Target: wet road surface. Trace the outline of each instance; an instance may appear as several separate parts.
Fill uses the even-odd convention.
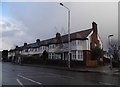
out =
[[[97,73],[79,72],[75,72],[62,70],[58,70],[45,68],[38,67],[26,66],[22,65],[24,66],[8,63],[2,63],[2,85],[20,85],[21,87],[25,85],[120,85],[120,76],[114,75],[109,75]]]

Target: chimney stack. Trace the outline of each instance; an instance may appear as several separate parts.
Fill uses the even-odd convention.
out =
[[[57,32],[56,34],[56,38],[60,38],[61,36],[61,34]]]
[[[60,44],[62,43],[62,39],[61,34],[57,32],[56,35],[57,43]]]
[[[18,47],[19,46],[16,46],[16,50]]]
[[[92,25],[93,32],[96,32],[97,34],[97,25],[93,20]]]
[[[25,48],[27,45],[27,43],[24,43]]]
[[[93,21],[92,23],[92,27],[93,31],[91,44],[91,49],[96,48],[94,47],[99,47],[98,32],[97,29],[97,24]]]
[[[38,39],[37,38],[36,43],[40,43],[40,39]]]

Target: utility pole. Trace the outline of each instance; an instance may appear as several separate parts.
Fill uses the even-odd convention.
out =
[[[110,61],[110,68],[112,71],[112,63],[111,52],[110,54],[111,50],[111,46],[110,48],[111,44],[110,37],[115,36],[113,35],[109,35],[108,37],[109,45],[109,49],[110,53],[109,51]]]
[[[59,4],[64,7],[68,10],[68,68],[70,68],[70,55],[71,51],[70,46],[70,9],[61,3]]]

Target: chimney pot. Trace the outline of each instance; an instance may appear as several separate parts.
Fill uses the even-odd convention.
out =
[[[40,43],[40,39],[38,39],[37,38],[36,43]]]

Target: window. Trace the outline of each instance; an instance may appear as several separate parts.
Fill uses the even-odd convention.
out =
[[[54,59],[54,53],[52,53],[52,59]]]
[[[31,48],[27,50],[30,52],[31,50]]]
[[[53,48],[52,47],[52,45],[49,45],[49,49]]]
[[[49,53],[49,59],[53,59],[54,57],[54,53]]]
[[[78,45],[82,44],[81,43],[80,39],[79,41],[78,39]]]
[[[61,54],[56,54],[55,58],[56,56],[56,59],[61,59]]]
[[[54,49],[54,44],[53,47]]]
[[[63,46],[64,48],[68,48],[68,43],[64,43]]]
[[[34,52],[38,51],[36,50],[38,49],[34,48]]]
[[[78,54],[78,58],[79,60],[83,60],[83,51],[80,51],[79,49]]]
[[[31,48],[31,51],[33,51],[33,48]]]
[[[35,51],[33,47],[33,53]]]
[[[73,40],[71,43],[72,46],[76,46],[76,40]]]
[[[42,46],[41,45],[40,50],[42,50]]]
[[[41,50],[44,50],[45,48],[45,46],[41,46]],[[49,48],[51,47],[50,45]]]
[[[28,52],[30,52],[30,49],[28,49]]]
[[[53,48],[55,48],[55,44],[53,44]]]
[[[40,51],[40,47],[39,46],[38,51]]]
[[[43,45],[43,49],[44,51],[44,47]]]
[[[77,40],[77,44],[79,45],[83,45],[84,43],[84,41],[82,40]]]
[[[76,51],[72,51],[72,59],[76,59]]]
[[[25,52],[28,52],[28,49],[25,49]]]
[[[39,51],[39,48],[37,48],[37,51]]]
[[[49,53],[49,58],[52,59],[51,57],[51,53]]]
[[[49,53],[49,59],[52,59],[52,53]]]
[[[53,45],[49,45],[49,49],[51,49],[55,48],[55,44],[51,44]],[[44,48],[45,50],[45,47]]]

